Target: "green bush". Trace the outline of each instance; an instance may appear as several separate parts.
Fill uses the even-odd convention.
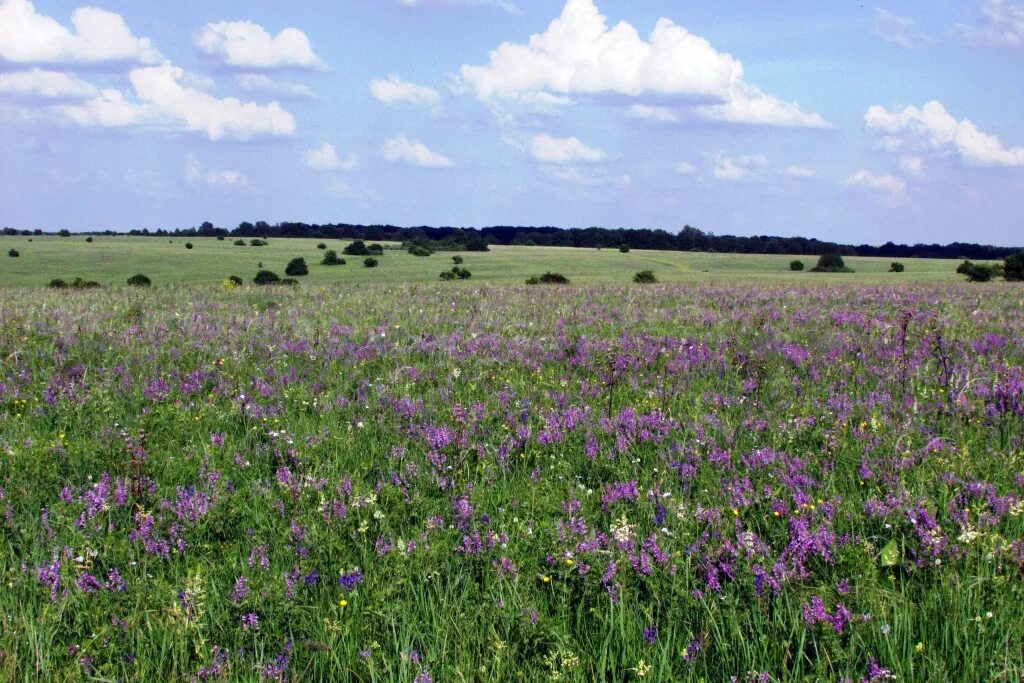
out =
[[[459,279],[468,279],[472,276],[469,270],[458,266],[454,266],[450,271]]]
[[[317,245],[317,249],[321,250],[325,250],[327,247],[325,243],[318,243]]]
[[[379,263],[377,259],[370,257],[366,257],[363,262],[364,267],[368,268],[372,268],[377,267]]]
[[[994,266],[974,263],[970,260],[966,260],[957,267],[956,272],[966,276],[968,281],[973,282],[988,282],[998,273],[998,269]]]
[[[308,275],[309,269],[303,257],[295,257],[287,265],[285,271],[285,275],[292,277]]]
[[[60,278],[54,278],[49,282],[48,287],[52,288],[61,289],[67,288],[69,286],[67,282]]]
[[[810,270],[813,272],[840,273],[852,273],[854,271],[846,266],[842,256],[836,253],[827,253],[821,255],[818,260],[817,265]]]
[[[20,253],[18,250],[11,248],[8,252],[8,256],[13,258],[20,257]]]
[[[253,279],[254,284],[259,285],[267,285],[277,283],[280,281],[280,277],[274,272],[267,270],[260,270]]]
[[[418,244],[413,246],[408,249],[408,253],[414,256],[422,257],[426,257],[430,256],[434,253],[430,248],[423,245]]]
[[[894,273],[900,273],[905,271],[905,267],[902,263],[898,262],[892,262],[889,269],[889,272]]]
[[[540,279],[536,276],[531,276],[526,280],[526,284],[529,285],[535,285],[540,283]]]
[[[647,284],[657,283],[657,278],[652,270],[644,270],[636,273],[633,278],[634,283]]]
[[[356,240],[348,245],[343,250],[344,255],[360,256],[369,256],[369,251],[362,240]]]
[[[85,241],[88,243],[92,243],[94,240],[92,236],[88,236]]]
[[[440,279],[444,281],[450,281],[455,280],[457,276],[454,272],[449,271],[445,271],[440,273]]]
[[[458,255],[454,255],[456,256],[452,256],[452,261],[456,264],[458,265],[463,263],[464,261],[463,257]]]
[[[80,277],[76,277],[72,282],[70,286],[76,289],[92,289],[101,287],[100,283],[93,281],[87,281]]]
[[[803,261],[799,260],[792,260],[789,264],[790,271],[803,271],[805,267]]]
[[[374,243],[367,246],[367,253],[371,255],[383,255],[384,248],[381,244]]]
[[[219,241],[223,241],[225,240],[225,236],[223,235],[217,235],[216,240]]]
[[[267,246],[268,242],[264,240],[256,238],[254,238],[249,241],[250,246],[258,247],[263,246]]]
[[[186,242],[185,244],[185,248],[190,250],[194,247],[193,243],[189,242]]]
[[[570,282],[568,278],[561,273],[551,272],[547,272],[538,277],[533,277],[527,280],[527,284],[569,284]]]
[[[481,237],[473,237],[467,241],[465,248],[466,251],[479,252],[485,252],[490,251],[489,245],[485,239]]]
[[[71,235],[70,231],[67,229],[62,229],[57,233],[62,237],[70,237]]]
[[[241,239],[237,239],[232,243],[236,246],[245,246],[246,244],[245,240]]]
[[[146,275],[139,273],[128,278],[127,283],[129,286],[142,287],[148,287],[152,284],[150,279]]]
[[[1003,276],[1006,281],[1024,281],[1024,251],[1005,256],[1003,266]]]
[[[618,250],[622,253],[629,253],[630,249],[629,245],[625,243],[619,245]]]
[[[330,266],[333,265],[345,265],[346,261],[338,257],[336,250],[327,250],[324,254],[321,264]]]
[[[232,275],[228,277],[228,281],[232,282],[236,286],[242,286],[243,282],[242,278],[236,275]]]

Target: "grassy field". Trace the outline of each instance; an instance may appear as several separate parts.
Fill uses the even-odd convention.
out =
[[[306,239],[272,239],[265,247],[235,246],[231,237],[221,242],[213,238],[97,237],[89,244],[84,237],[0,237],[0,287],[44,287],[52,278],[96,280],[105,286],[121,286],[134,273],[145,273],[155,284],[219,282],[234,274],[249,282],[262,265],[282,276],[288,260],[302,256],[311,270],[304,283],[370,283],[391,284],[436,282],[441,271],[452,268],[451,252],[440,252],[428,257],[414,257],[401,250],[387,250],[375,270],[362,267],[362,257],[347,257],[347,266],[320,266],[323,252],[315,247],[322,241],[340,254],[346,241]],[[461,252],[474,283],[522,283],[527,277],[549,271],[561,272],[578,284],[629,283],[636,271],[652,269],[661,282],[771,282],[805,284],[825,281],[869,284],[954,282],[962,278],[955,274],[956,261],[933,259],[906,259],[904,274],[888,274],[891,258],[847,258],[847,265],[857,271],[853,274],[835,275],[790,272],[787,264],[796,257],[785,255],[746,255],[636,250],[623,254],[614,249],[497,246],[487,253]],[[814,265],[816,256],[801,257],[808,269]],[[21,254],[17,259],[6,256],[12,247]],[[186,249],[185,242],[192,242],[194,249]]]

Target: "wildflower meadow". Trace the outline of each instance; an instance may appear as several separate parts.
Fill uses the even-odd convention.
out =
[[[16,681],[595,681],[1020,681],[1024,673],[1024,293],[1010,285],[707,284],[622,286],[334,285],[259,288],[221,285],[4,292],[0,314],[0,679]]]

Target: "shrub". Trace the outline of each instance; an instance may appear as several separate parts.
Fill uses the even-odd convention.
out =
[[[54,278],[49,282],[48,287],[53,288],[59,289],[63,289],[68,287],[68,283],[64,280],[60,278]]]
[[[527,280],[527,284],[569,284],[569,279],[561,273],[547,272],[538,277],[534,277]]]
[[[905,271],[905,267],[902,263],[898,262],[892,262],[890,265],[889,272],[894,273],[900,273]]]
[[[225,240],[225,236],[223,235],[217,235],[216,240],[219,241],[223,241]]]
[[[974,263],[969,260],[966,260],[957,267],[956,272],[966,276],[968,281],[973,282],[988,282],[998,271],[992,266],[984,264],[978,264]]]
[[[292,277],[308,275],[309,269],[303,257],[295,257],[286,265],[285,274]]]
[[[790,271],[803,271],[805,267],[803,261],[799,260],[792,260],[789,264]]]
[[[276,283],[280,281],[279,276],[274,272],[267,270],[260,270],[253,279],[254,284],[259,285],[267,285]]]
[[[643,270],[645,271],[640,271],[635,274],[633,279],[634,283],[646,284],[657,283],[657,278],[652,270]]]
[[[241,239],[237,239],[232,243],[236,246],[245,246],[246,244],[245,240]]]
[[[265,246],[268,244],[267,241],[258,238],[254,238],[249,241],[250,246],[256,247]]]
[[[150,279],[146,275],[139,273],[128,278],[127,283],[129,286],[142,287],[148,287],[152,284]]]
[[[540,283],[539,277],[535,276],[531,276],[526,280],[526,284],[529,285],[535,285]]]
[[[467,269],[456,266],[451,269],[451,272],[459,279],[468,279],[471,277],[471,273]]]
[[[243,282],[242,278],[236,275],[232,275],[228,277],[228,281],[232,283],[235,286],[242,286]]]
[[[440,273],[440,279],[444,281],[451,281],[456,279],[456,273],[449,271],[445,271]]]
[[[11,248],[8,252],[8,256],[14,258],[18,257],[20,256],[20,252],[18,250]]]
[[[72,288],[79,289],[89,289],[100,288],[101,286],[98,282],[94,281],[87,281],[80,277],[76,277],[70,285]]]
[[[487,241],[481,237],[472,237],[467,242],[465,248],[466,251],[479,252],[485,252],[490,251]]]
[[[463,257],[458,255],[454,255],[456,256],[452,256],[452,261],[456,264],[458,265],[463,263],[464,261]]]
[[[58,234],[62,237],[70,237],[71,235],[70,231],[67,229],[61,229]]]
[[[186,249],[190,249],[189,250],[193,249],[194,245],[190,242],[186,242],[185,245]]]
[[[367,250],[368,254],[373,255],[383,255],[384,247],[379,244],[376,243],[368,245]]]
[[[364,242],[360,240],[356,240],[348,245],[343,249],[343,253],[347,255],[358,256],[368,256],[369,252]]]
[[[345,260],[338,257],[336,250],[326,250],[321,263],[323,265],[345,265]]]
[[[408,249],[408,253],[414,256],[423,257],[431,256],[433,252],[430,248],[423,245],[418,244],[413,246]]]
[[[364,267],[369,268],[373,268],[378,266],[378,260],[372,257],[366,257],[363,262]]]
[[[325,250],[327,247],[325,243],[318,243],[317,245],[317,249],[321,250]]]
[[[821,255],[818,260],[817,265],[811,269],[814,272],[843,273],[852,273],[854,271],[846,267],[842,255],[835,253],[827,253]]]
[[[1006,281],[1024,281],[1024,251],[1009,255],[1004,258],[1003,269],[1003,276]]]
[[[85,241],[88,243],[92,243],[94,240],[92,236],[88,236]]]
[[[622,253],[629,253],[630,249],[629,245],[625,243],[619,245],[618,250]]]

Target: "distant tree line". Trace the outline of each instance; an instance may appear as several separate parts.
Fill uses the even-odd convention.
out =
[[[403,242],[407,244],[429,245],[433,250],[485,250],[487,245],[557,246],[582,248],[637,249],[754,254],[768,254],[870,256],[901,258],[929,258],[995,260],[1017,252],[1021,249],[968,243],[902,245],[888,242],[880,246],[866,245],[846,245],[803,237],[715,235],[687,225],[676,234],[660,229],[636,229],[595,227],[564,229],[548,226],[537,227],[495,226],[480,228],[434,227],[429,226],[403,227],[389,225],[327,224],[243,222],[233,229],[218,227],[207,221],[196,227],[172,230],[130,230],[130,235],[183,237],[198,236],[277,238],[301,237],[305,238]],[[32,231],[3,228],[6,235],[45,234],[39,230]],[[119,234],[109,230],[82,234],[112,235]]]

